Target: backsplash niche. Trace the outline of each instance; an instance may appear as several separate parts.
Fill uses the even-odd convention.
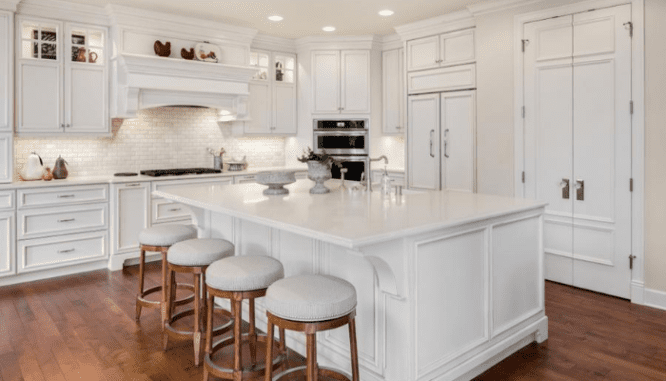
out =
[[[213,166],[213,158],[207,151],[208,147],[218,150],[223,146],[226,151],[223,160],[228,161],[232,158],[240,159],[246,155],[250,167],[284,166],[285,162],[284,137],[245,137],[231,136],[229,127],[218,124],[216,110],[203,108],[183,107],[162,107],[140,111],[136,119],[114,119],[112,125],[112,137],[82,137],[70,136],[46,137],[15,137],[15,178],[26,162],[29,154],[34,151],[41,156],[45,165],[52,168],[59,154],[69,163],[68,167],[70,176],[87,176],[110,175],[117,172],[137,172],[144,169],[159,169]]]

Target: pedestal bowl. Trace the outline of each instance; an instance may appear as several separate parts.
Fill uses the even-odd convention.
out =
[[[289,193],[288,189],[284,188],[284,186],[295,182],[295,171],[267,171],[263,172],[260,172],[255,175],[255,180],[260,184],[270,187],[262,192],[265,195],[285,195]]]

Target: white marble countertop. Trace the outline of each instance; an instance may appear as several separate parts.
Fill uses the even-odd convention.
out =
[[[369,194],[365,191],[354,193],[339,191],[339,181],[333,179],[325,184],[333,190],[330,194],[312,195],[308,192],[314,183],[309,180],[300,180],[285,187],[291,192],[284,196],[264,196],[262,192],[267,187],[259,184],[215,185],[194,185],[172,190],[168,192],[156,191],[154,195],[177,201],[185,204],[276,228],[349,248],[356,248],[393,239],[405,237],[503,215],[542,208],[547,204],[538,201],[459,192],[441,191],[407,192],[400,196],[393,195],[385,196],[376,191]]]
[[[153,181],[182,180],[222,177],[250,175],[263,171],[276,170],[284,170],[307,171],[307,165],[300,167],[252,167],[243,171],[227,171],[220,173],[192,175],[168,176],[164,176],[154,177],[142,175],[123,177],[117,177],[112,175],[100,176],[87,176],[83,177],[77,176],[68,177],[67,179],[46,181],[41,180],[33,181],[20,181],[4,184],[0,184],[0,190],[62,186],[71,186],[92,184],[140,182]]]

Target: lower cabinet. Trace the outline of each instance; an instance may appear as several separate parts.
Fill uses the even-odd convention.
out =
[[[15,231],[15,211],[8,211],[4,212],[0,211],[0,277],[14,275],[16,271],[15,266],[15,244],[16,240]]]
[[[149,213],[151,182],[137,182],[133,183],[111,184],[111,207],[112,255],[135,253],[138,257],[139,247],[139,233],[150,226],[150,211]]]
[[[73,234],[37,239],[18,241],[18,272],[23,273],[60,267],[100,260],[107,258],[108,236],[108,232],[105,230],[87,233]]]

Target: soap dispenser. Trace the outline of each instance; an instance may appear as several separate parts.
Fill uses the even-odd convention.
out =
[[[390,178],[387,170],[385,166],[382,176],[381,183],[382,194],[387,195],[391,193],[391,182],[394,180],[390,179]]]

